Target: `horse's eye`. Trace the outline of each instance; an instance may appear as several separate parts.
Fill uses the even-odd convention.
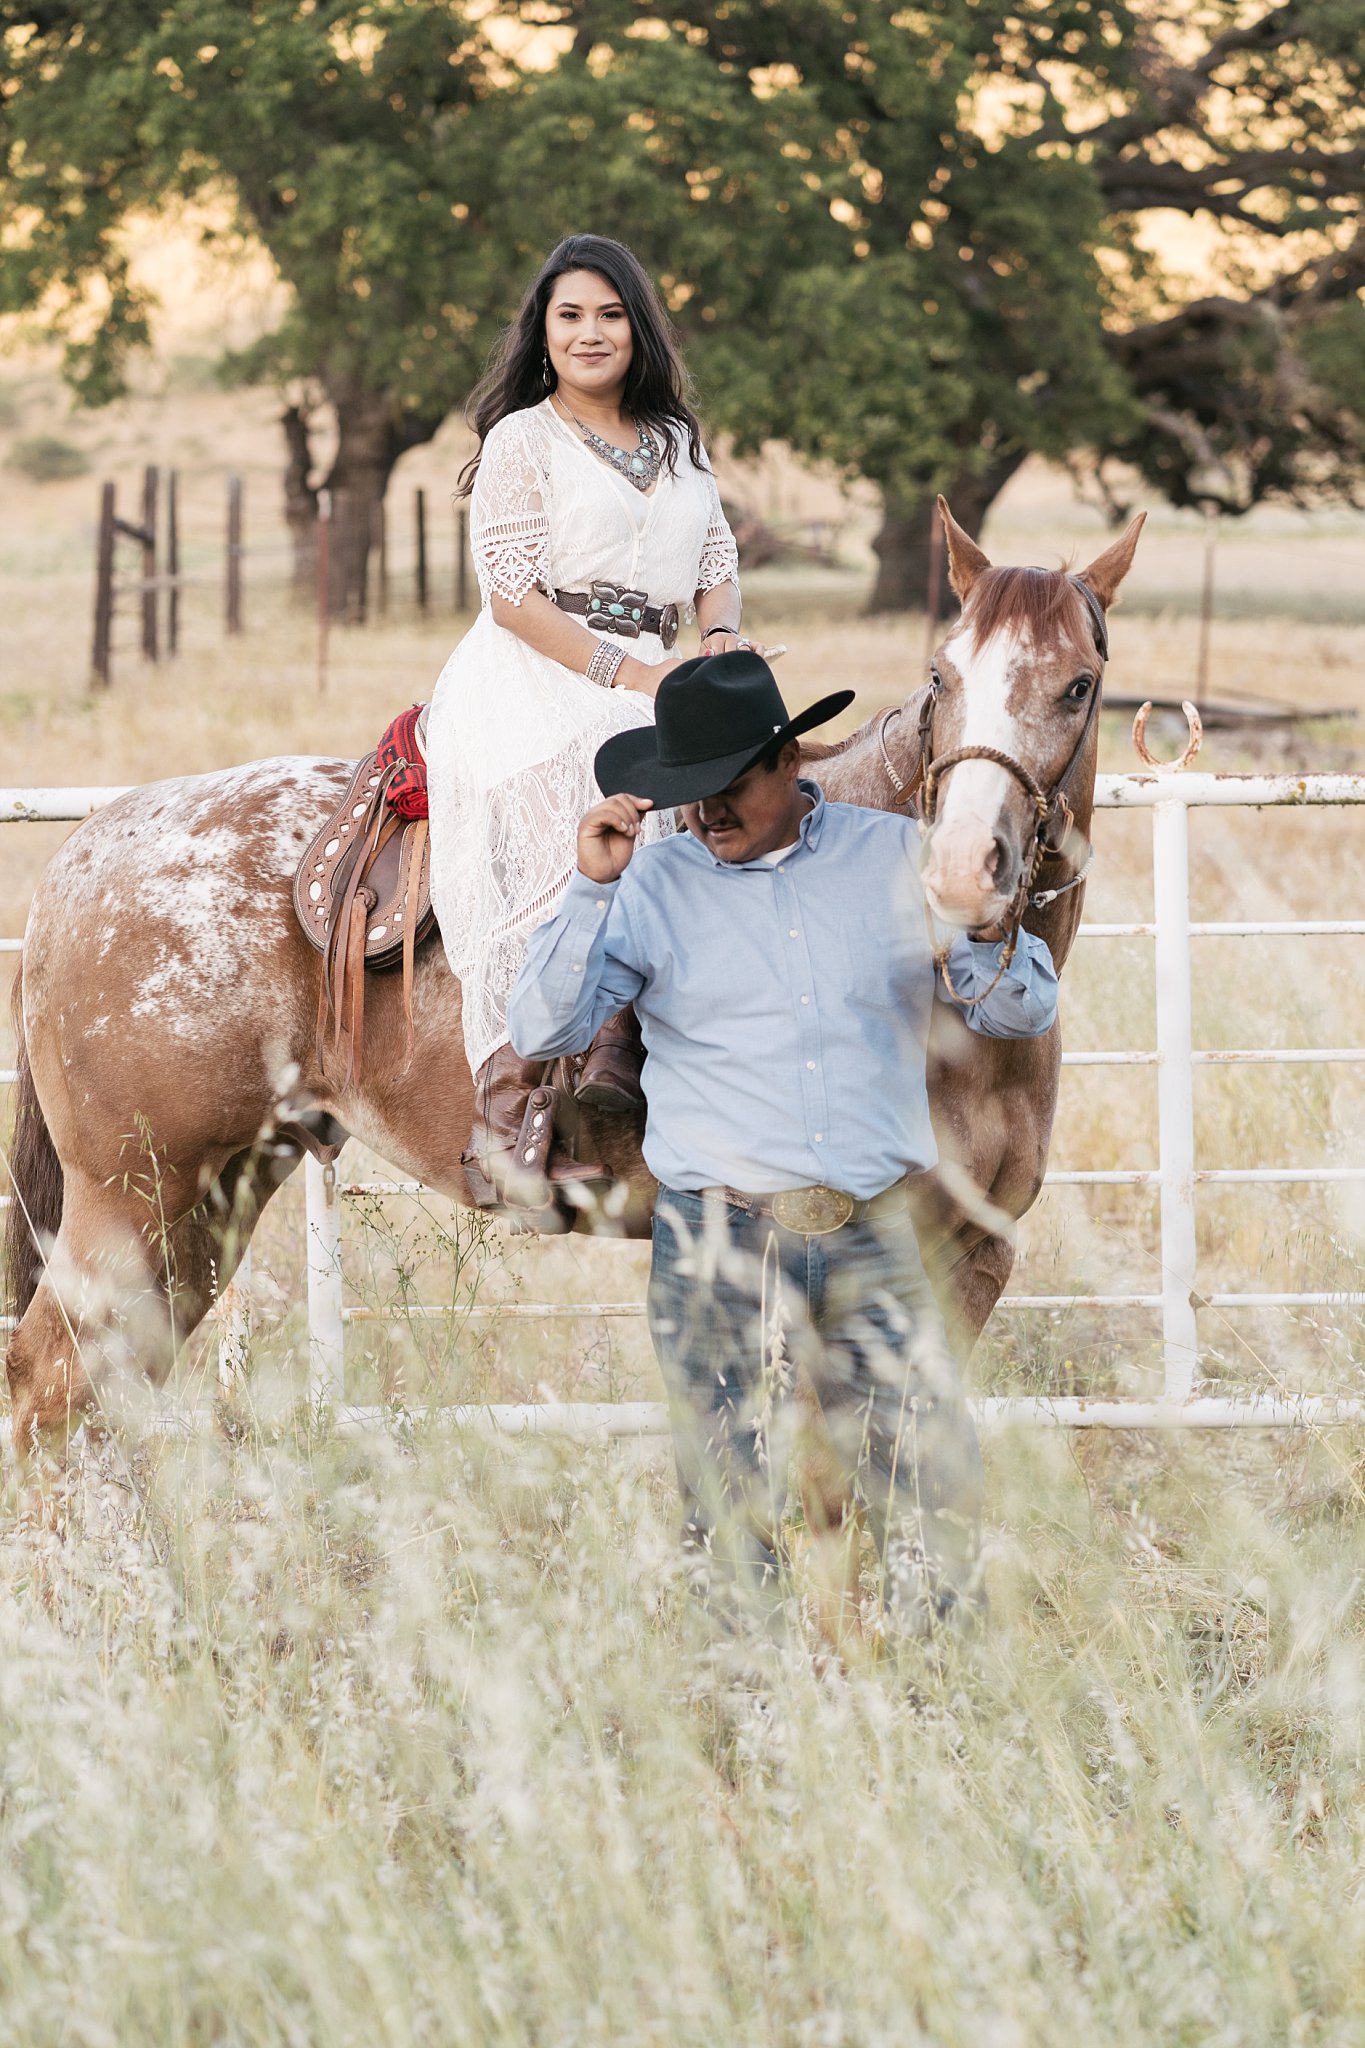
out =
[[[1076,704],[1085,702],[1093,686],[1093,679],[1086,675],[1075,679],[1068,687],[1064,694],[1065,701]]]
[[[930,674],[931,686],[936,692],[942,690],[943,686],[941,674],[936,667],[931,665]]]

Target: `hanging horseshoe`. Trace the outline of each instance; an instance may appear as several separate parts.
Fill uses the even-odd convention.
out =
[[[1133,745],[1140,759],[1147,767],[1163,772],[1180,770],[1190,765],[1200,750],[1203,736],[1202,720],[1196,706],[1186,699],[1181,703],[1188,725],[1189,737],[1181,757],[1171,762],[1161,762],[1152,755],[1145,742],[1146,725],[1153,708],[1151,700],[1143,704],[1135,714],[1132,731]]]

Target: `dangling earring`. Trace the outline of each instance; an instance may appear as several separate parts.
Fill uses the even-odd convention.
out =
[[[544,386],[547,392],[553,390],[557,381],[550,360],[547,349],[543,353],[543,368],[542,373]]]

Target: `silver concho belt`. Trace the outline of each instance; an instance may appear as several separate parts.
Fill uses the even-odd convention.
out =
[[[657,634],[667,651],[676,644],[680,624],[678,608],[674,603],[658,606],[651,604],[646,593],[599,579],[592,581],[587,592],[556,592],[553,601],[564,612],[584,618],[590,628],[634,639],[642,634]]]

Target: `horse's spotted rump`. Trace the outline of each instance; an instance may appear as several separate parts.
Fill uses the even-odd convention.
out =
[[[116,1011],[144,1025],[156,1020],[181,1039],[201,1031],[204,1011],[241,996],[254,964],[264,965],[288,938],[293,921],[289,890],[297,860],[334,794],[346,764],[287,756],[201,777],[181,778],[131,792],[88,820],[68,841],[50,872],[67,915],[97,937],[92,952],[102,983],[124,982],[113,1003],[98,986],[83,1031],[95,1037],[108,1031]]]

